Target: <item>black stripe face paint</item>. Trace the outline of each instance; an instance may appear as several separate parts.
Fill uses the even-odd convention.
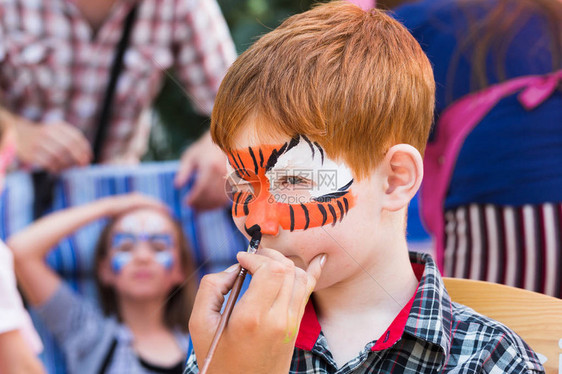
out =
[[[323,219],[322,220],[322,224],[320,225],[324,226],[326,224],[327,218],[327,214],[326,210],[321,203],[320,205],[319,203],[318,208],[322,215]]]
[[[254,197],[251,195],[249,195],[244,202],[243,207],[245,216],[249,214],[249,210],[248,205],[252,199]]]
[[[322,147],[316,142],[314,142],[314,145],[316,145],[318,149],[321,154],[322,159],[322,163],[324,163],[324,152]]]
[[[308,210],[304,204],[302,204],[300,205],[303,211],[304,216],[306,221],[303,230],[306,230],[308,227],[310,223],[310,219]]]
[[[300,141],[300,137],[293,137],[289,143],[285,151],[283,152],[285,153],[289,151],[293,148],[298,145]]]
[[[257,161],[255,157],[254,153],[251,147],[248,148],[248,149],[253,162],[254,168],[254,174],[257,175],[258,173],[258,166]]]
[[[237,156],[240,163],[240,170],[242,170],[243,174],[247,175],[248,176],[250,175],[246,169],[246,168],[240,156],[240,153],[237,153]]]
[[[352,178],[346,185],[338,189],[338,191],[346,191],[350,188],[353,183],[354,180]]]
[[[340,217],[339,222],[341,222],[343,218],[345,213],[343,207],[342,203],[338,200],[336,202],[340,212]]]
[[[234,206],[233,206],[235,214],[237,214],[237,211],[240,199],[242,195],[242,193],[241,192],[237,192],[236,195]]]
[[[333,220],[332,222],[332,226],[336,226],[335,225],[337,221],[337,217],[336,212],[334,208],[331,204],[328,204],[328,206],[329,210],[332,215]]]
[[[295,217],[294,210],[292,206],[293,205],[289,205],[290,215],[290,230],[291,232],[294,231],[295,223]]]
[[[321,202],[329,202],[332,200],[337,199],[344,196],[349,192],[347,191],[344,191],[340,192],[336,192],[329,194],[323,195],[317,198],[313,198],[314,201]]]

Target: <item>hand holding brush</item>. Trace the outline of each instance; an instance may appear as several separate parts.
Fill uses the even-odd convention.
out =
[[[220,321],[207,355],[203,367],[200,372],[202,374],[206,374],[223,332],[229,319],[247,274],[247,269],[240,266],[239,267],[238,275],[232,289]],[[258,226],[256,229],[252,231],[252,238],[247,249],[247,252],[253,254],[257,252],[261,238],[261,232]]]
[[[277,250],[261,247],[256,255],[240,251],[238,258],[240,265],[236,271],[232,270],[205,276],[198,292],[190,322],[190,331],[196,356],[201,369],[200,373],[287,373],[290,363],[294,345],[306,304],[320,274],[325,258],[322,253],[310,260],[306,271],[295,266],[293,262]],[[245,273],[240,267],[248,269],[252,276],[252,280],[248,289],[232,311]],[[221,316],[224,298],[230,289],[231,294]],[[241,283],[231,289],[232,283]],[[259,242],[254,241],[254,250]]]

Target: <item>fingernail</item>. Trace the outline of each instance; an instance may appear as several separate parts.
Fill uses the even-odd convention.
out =
[[[237,264],[235,264],[231,266],[225,270],[225,272],[230,273],[231,273],[237,270],[237,269],[239,265]]]
[[[327,255],[325,254],[323,254],[320,259],[320,266],[323,267],[326,261]]]

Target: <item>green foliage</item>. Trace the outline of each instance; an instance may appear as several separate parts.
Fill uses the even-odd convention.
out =
[[[302,12],[308,10],[315,1],[307,0],[218,0],[229,27],[238,51],[240,53],[247,49],[257,38],[278,26],[283,20],[293,14]]]
[[[168,72],[164,85],[154,104],[155,112],[148,151],[144,158],[146,160],[158,160],[177,159],[188,145],[199,137],[208,127],[208,118],[197,115],[194,111],[182,88],[174,77],[172,72]],[[315,1],[309,0],[218,0],[220,6],[231,31],[238,53],[242,53],[261,35],[275,28],[285,19],[293,14],[308,10]]]

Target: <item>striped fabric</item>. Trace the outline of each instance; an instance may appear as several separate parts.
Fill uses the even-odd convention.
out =
[[[485,204],[471,204],[447,210],[445,214],[445,274],[450,276],[489,281],[527,289],[557,297],[562,297],[562,275],[560,269],[562,269],[562,203],[548,203],[539,205],[525,205],[520,207]]]
[[[199,277],[208,272],[217,272],[234,263],[236,252],[247,248],[247,242],[233,224],[229,208],[202,213],[197,213],[181,203],[190,186],[176,191],[173,186],[173,178],[178,166],[177,161],[164,163],[146,163],[135,167],[111,166],[95,166],[85,169],[74,169],[63,174],[61,180],[56,186],[53,205],[54,210],[82,204],[104,196],[134,191],[157,197],[169,205],[175,215],[181,222],[199,267]],[[100,231],[103,227],[104,222],[97,222],[85,227],[61,243],[48,257],[48,263],[62,275],[73,289],[86,296],[94,299],[96,294],[92,271],[93,249]],[[32,219],[33,193],[30,176],[22,171],[8,175],[5,192],[0,196],[0,238],[5,238],[30,223]],[[65,373],[63,358],[45,327],[33,319],[45,345],[45,350],[42,357],[49,373]]]

